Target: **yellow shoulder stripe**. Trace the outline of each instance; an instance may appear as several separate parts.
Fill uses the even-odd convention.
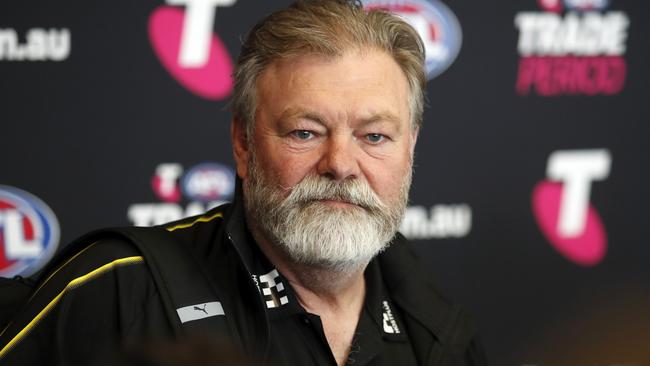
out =
[[[96,242],[91,244],[67,260],[48,276],[33,292],[27,302],[31,301],[31,300],[50,279],[63,268],[73,260],[88,249],[96,244]],[[0,332],[1,337],[8,328],[9,328],[9,324]]]
[[[208,222],[216,218],[222,218],[223,214],[221,212],[217,212],[219,213],[216,213],[211,216],[202,216],[198,218],[191,222],[187,223],[179,224],[171,227],[167,227],[166,230],[171,232],[172,231],[179,229],[187,228],[192,226],[200,222]]]
[[[39,286],[34,292],[30,298],[30,301],[47,282],[63,268],[71,262],[80,255],[96,244],[98,242],[94,242],[83,249],[67,260],[48,276]]]
[[[17,335],[0,350],[0,360],[18,343],[27,336],[32,329],[51,311],[66,293],[82,285],[106,272],[111,270],[117,266],[135,264],[144,262],[143,256],[133,256],[115,260],[100,267],[82,276],[76,278],[69,282],[63,290],[24,327]]]

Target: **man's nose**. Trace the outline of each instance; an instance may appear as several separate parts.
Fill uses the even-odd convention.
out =
[[[357,158],[357,151],[358,147],[353,136],[337,135],[332,135],[322,147],[323,151],[318,166],[318,173],[337,181],[342,181],[348,179],[353,179],[358,178],[360,171]]]

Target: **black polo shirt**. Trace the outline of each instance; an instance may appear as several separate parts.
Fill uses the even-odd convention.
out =
[[[0,336],[0,362],[4,365],[87,365],[124,345],[172,338],[187,334],[205,333],[219,337],[246,351],[249,357],[265,361],[269,365],[331,365],[335,363],[318,316],[307,312],[300,306],[290,285],[261,253],[245,226],[241,205],[235,204],[172,224],[165,230],[196,259],[198,274],[186,269],[187,262],[179,261],[185,274],[192,273],[197,280],[204,279],[211,287],[210,293],[186,295],[183,304],[204,304],[215,300],[222,304],[222,314],[181,323],[177,315],[178,309],[164,303],[165,289],[155,282],[147,258],[155,264],[155,256],[146,257],[127,240],[117,240],[112,234],[101,240],[83,238],[78,243],[87,244],[71,258],[56,264],[57,268],[29,302]],[[429,276],[418,264],[405,239],[397,233],[391,246],[370,263],[366,271],[366,298],[355,333],[348,365],[416,365],[443,366],[483,366],[485,360],[474,326],[465,313],[438,293]],[[177,281],[173,290],[183,290]]]
[[[259,249],[255,248],[251,251],[254,258],[253,271],[261,274],[253,276],[265,299],[270,322],[271,352],[270,359],[274,365],[336,365],[335,359],[328,344],[320,317],[307,311],[302,307],[289,283],[266,259]],[[389,297],[377,261],[372,261],[365,270],[366,296],[362,312],[356,328],[347,363],[349,365],[417,365],[416,358],[399,313]]]

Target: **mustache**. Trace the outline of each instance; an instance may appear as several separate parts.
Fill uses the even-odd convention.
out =
[[[370,211],[384,210],[386,206],[378,197],[367,182],[357,179],[346,180],[338,182],[322,176],[314,175],[308,175],[304,179],[294,186],[288,189],[292,190],[285,200],[285,204],[298,204],[305,205],[315,201],[326,200],[331,200],[340,201],[356,205]]]

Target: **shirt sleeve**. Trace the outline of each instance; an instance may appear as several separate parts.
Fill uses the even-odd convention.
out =
[[[112,352],[121,344],[156,331],[146,327],[160,310],[147,314],[150,309],[160,308],[156,290],[143,258],[130,244],[115,240],[108,240],[94,243],[62,263],[51,272],[42,277],[28,302],[0,336],[0,365],[64,365],[87,364]]]
[[[472,341],[466,355],[466,365],[471,366],[486,366],[489,364],[483,347],[478,337],[475,337]]]

